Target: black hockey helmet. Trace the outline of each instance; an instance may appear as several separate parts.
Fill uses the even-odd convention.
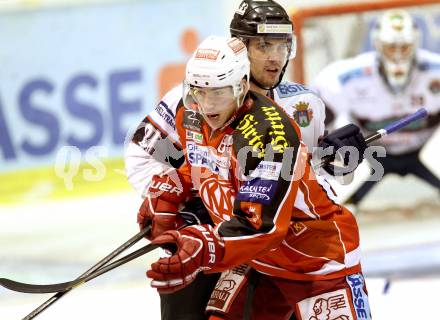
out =
[[[265,0],[261,1],[255,0],[243,0],[236,11],[230,25],[230,30],[231,36],[247,38],[264,36],[278,38],[282,38],[291,37],[293,33],[293,25],[289,16],[282,6],[272,0]],[[272,27],[264,27],[268,25]]]
[[[230,30],[231,36],[239,38],[246,44],[250,38],[271,38],[286,39],[290,47],[288,59],[292,59],[296,53],[296,39],[294,35],[294,30],[293,25],[288,14],[281,5],[272,0],[243,0],[236,11],[230,24]],[[277,86],[281,81],[288,63],[287,60],[282,70],[278,83],[270,88],[263,87],[251,74],[251,81],[260,87],[266,90],[270,90]]]

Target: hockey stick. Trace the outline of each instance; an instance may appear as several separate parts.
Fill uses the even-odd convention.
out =
[[[0,285],[10,290],[18,292],[36,294],[56,293],[69,290],[77,287],[103,274],[120,266],[145,254],[157,248],[159,245],[149,244],[113,262],[100,268],[87,276],[76,278],[78,279],[67,282],[53,284],[41,285],[31,284],[19,282],[10,279],[0,278]]]
[[[118,255],[139,241],[150,231],[151,227],[146,227],[137,234],[131,238],[126,242],[109,254],[81,275],[75,280],[82,280],[91,275],[109,262]],[[23,320],[29,320],[34,318],[73,289],[73,286],[72,288],[59,292],[54,295],[25,317]],[[9,279],[1,279],[3,283]]]
[[[415,112],[386,126],[382,129],[377,130],[376,133],[367,136],[365,139],[366,145],[381,138],[387,135],[397,131],[415,121],[423,118],[427,116],[428,114],[425,108],[420,108]],[[313,169],[316,170],[331,162],[332,161],[331,157],[324,157],[321,162],[313,166]]]

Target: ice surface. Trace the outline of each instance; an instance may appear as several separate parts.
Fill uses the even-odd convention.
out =
[[[134,219],[140,201],[133,192],[78,200],[69,200],[0,208],[0,276],[24,282],[39,283],[52,283],[72,280],[139,231]],[[365,272],[376,277],[367,279],[371,306],[375,319],[433,319],[430,306],[435,305],[440,287],[440,278],[434,277],[440,268],[440,236],[438,231],[440,226],[440,214],[435,214],[432,208],[428,208],[426,213],[421,212],[408,217],[400,213],[394,214],[377,212],[366,215],[362,213],[359,217],[364,255]],[[41,314],[37,319],[55,320],[92,319],[160,319],[159,300],[155,290],[151,289],[145,276],[146,267],[157,258],[157,251],[142,257],[104,275],[74,290]],[[21,319],[51,296],[16,293],[0,288],[0,320],[12,320]],[[397,278],[385,296],[382,292],[385,281],[376,276],[391,275]],[[435,266],[438,270],[429,277],[413,279],[406,276],[418,275],[417,270],[426,273]],[[415,273],[393,273],[407,269]],[[143,239],[135,248],[147,243]]]

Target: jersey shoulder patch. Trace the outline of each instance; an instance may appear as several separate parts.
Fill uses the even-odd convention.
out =
[[[440,77],[437,79],[432,79],[429,84],[429,88],[430,92],[434,95],[436,95],[440,94]]]
[[[149,114],[150,119],[161,129],[165,132],[176,131],[176,125],[175,121],[177,110],[182,103],[182,92],[181,85],[180,85],[168,91],[165,95]]]
[[[286,98],[306,93],[312,93],[312,91],[304,85],[292,82],[284,81],[283,80],[276,88],[277,93],[280,98]]]
[[[421,49],[420,48],[417,52],[417,67],[420,71],[425,72],[429,72],[434,71],[434,74],[435,73],[439,72],[440,68],[440,55],[436,53],[427,50]]]
[[[354,79],[359,79],[365,77],[369,77],[373,75],[373,67],[362,67],[358,68],[352,69],[343,73],[338,76],[338,78],[341,84],[344,85]]]
[[[420,61],[418,65],[419,70],[423,71],[427,71],[440,70],[440,62],[426,61]]]
[[[158,114],[161,119],[166,122],[169,126],[175,130],[176,129],[175,122],[175,115],[165,101],[161,100],[156,107],[154,111]]]

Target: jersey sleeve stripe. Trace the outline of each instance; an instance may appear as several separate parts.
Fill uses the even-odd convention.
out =
[[[295,208],[299,210],[304,213],[307,217],[314,219],[316,219],[317,218],[315,214],[312,213],[309,207],[305,201],[305,196],[301,189],[299,189],[296,196],[295,203]]]
[[[304,196],[304,201],[307,206],[308,207],[310,212],[313,216],[316,219],[320,219],[320,215],[316,212],[315,207],[310,197],[310,191],[308,187],[304,181],[302,180],[300,183],[299,189],[303,192]]]

